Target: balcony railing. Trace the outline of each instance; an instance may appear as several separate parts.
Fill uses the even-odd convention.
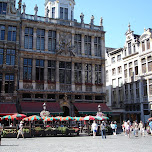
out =
[[[95,26],[97,25],[90,26],[90,24],[83,24],[83,27],[82,24],[75,21],[69,20],[65,20],[59,19],[49,18],[40,16],[36,16],[27,14],[22,14],[22,19],[32,20],[32,21],[47,22],[53,24],[64,25],[68,26],[72,26],[81,28],[90,29],[101,31],[103,31],[103,27],[101,26]]]

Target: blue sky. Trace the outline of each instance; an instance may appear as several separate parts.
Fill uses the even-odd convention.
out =
[[[131,29],[135,32],[133,33],[141,35],[144,31],[144,28],[152,28],[151,10],[152,4],[152,0],[75,0],[76,4],[75,6],[74,17],[79,23],[80,21],[80,14],[82,11],[84,15],[84,19],[85,23],[90,23],[90,19],[93,14],[95,18],[95,25],[99,25],[101,16],[103,17],[103,21],[104,29],[106,32],[106,47],[111,47],[116,48],[123,47],[125,42],[125,32],[127,32],[129,21],[131,25]],[[24,0],[22,1],[26,3],[26,13],[29,14],[34,14],[34,8],[35,4],[37,4],[39,8],[38,15],[40,16],[44,16],[44,4],[45,0]]]

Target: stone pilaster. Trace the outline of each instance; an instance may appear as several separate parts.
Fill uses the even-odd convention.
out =
[[[47,79],[48,81],[48,60],[45,60],[44,63],[44,90],[47,90],[48,86]]]
[[[37,29],[38,28],[34,27],[33,38],[33,50],[36,50],[36,46],[37,34]]]
[[[45,51],[48,51],[48,30],[45,30]]]
[[[95,56],[94,47],[94,38],[96,37],[92,36],[91,39],[91,55],[94,56]]]
[[[74,38],[75,34],[73,32],[72,34],[72,46],[74,46]]]
[[[81,39],[82,37],[81,42],[81,48],[82,56],[86,55],[85,54],[84,47],[84,35],[82,33]]]
[[[72,91],[75,91],[75,85],[74,72],[74,62],[72,62]]]
[[[19,73],[20,77],[19,84],[19,89],[23,89],[23,58],[20,58],[20,69]],[[32,71],[33,71],[33,70],[32,69]]]
[[[1,93],[4,94],[5,94],[5,73],[3,73],[2,76],[2,88]]]
[[[102,58],[105,58],[105,37],[103,33],[103,36],[101,38],[101,54]]]
[[[96,92],[95,87],[95,64],[92,64],[92,85],[93,83],[92,90],[94,92]]]
[[[7,41],[8,31],[8,25],[5,25],[5,41]]]
[[[35,81],[36,77],[36,59],[34,57],[33,59],[32,66],[33,64],[32,69],[32,81],[33,89],[37,88],[36,87]]]
[[[17,94],[17,82],[18,78],[17,77],[17,73],[14,73],[14,94]]]
[[[25,31],[25,27],[23,25],[21,31],[22,32],[21,43],[21,49],[24,49],[24,43]]]
[[[17,31],[16,38],[16,42],[19,43],[20,35],[20,26],[17,26]]]
[[[85,65],[86,64],[82,63],[82,92],[85,92]]]
[[[56,61],[56,90],[60,91],[59,90],[59,61]]]

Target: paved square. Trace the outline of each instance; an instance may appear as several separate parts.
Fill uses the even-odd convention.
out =
[[[23,138],[18,139],[12,138],[3,138],[2,141],[2,146],[0,146],[0,152],[51,152],[152,152],[152,136],[148,135],[145,136],[147,137],[131,137],[131,139],[130,139],[122,134],[120,134],[116,136],[110,135],[107,136],[107,139],[102,139],[101,136],[97,136],[97,137],[93,139],[92,136],[88,136],[68,137],[49,137],[31,138],[21,139]]]

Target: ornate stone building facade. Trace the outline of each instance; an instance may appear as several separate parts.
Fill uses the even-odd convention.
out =
[[[0,71],[1,93],[1,101],[8,102],[8,99],[12,100],[17,103],[19,112],[30,113],[36,113],[41,112],[35,108],[41,103],[46,102],[49,108],[49,105],[54,106],[53,113],[64,113],[64,115],[73,115],[80,114],[77,106],[80,106],[81,112],[84,113],[90,112],[85,109],[83,111],[80,103],[85,103],[86,109],[89,103],[100,104],[105,104],[105,33],[102,24],[102,17],[99,26],[94,25],[94,16],[92,16],[89,24],[84,24],[84,16],[82,12],[80,16],[81,23],[78,23],[74,18],[74,10],[75,0],[45,0],[45,17],[37,16],[38,8],[36,4],[34,9],[35,13],[34,15],[30,15],[26,14],[26,4],[22,5],[22,1],[19,1],[17,11],[16,9],[14,0],[8,0],[0,2],[0,6],[3,10],[0,15],[1,21],[1,34],[4,40],[0,40],[0,56],[3,60]],[[59,111],[55,111],[56,107],[57,106]],[[22,6],[22,13],[21,10],[21,4]],[[63,110],[59,110],[60,107]],[[75,104],[76,102],[80,105]]]
[[[152,72],[152,41],[151,37],[152,31],[151,29],[145,29],[143,35],[137,35],[131,30],[129,24],[129,28],[126,34],[126,41],[124,47],[119,49],[113,49],[107,48],[106,59],[106,75],[107,99],[107,103],[113,110],[113,118],[119,121],[131,119],[129,120],[141,120],[146,123],[148,117],[152,115],[151,111],[152,109],[151,105],[152,99],[152,88],[151,84]]]

